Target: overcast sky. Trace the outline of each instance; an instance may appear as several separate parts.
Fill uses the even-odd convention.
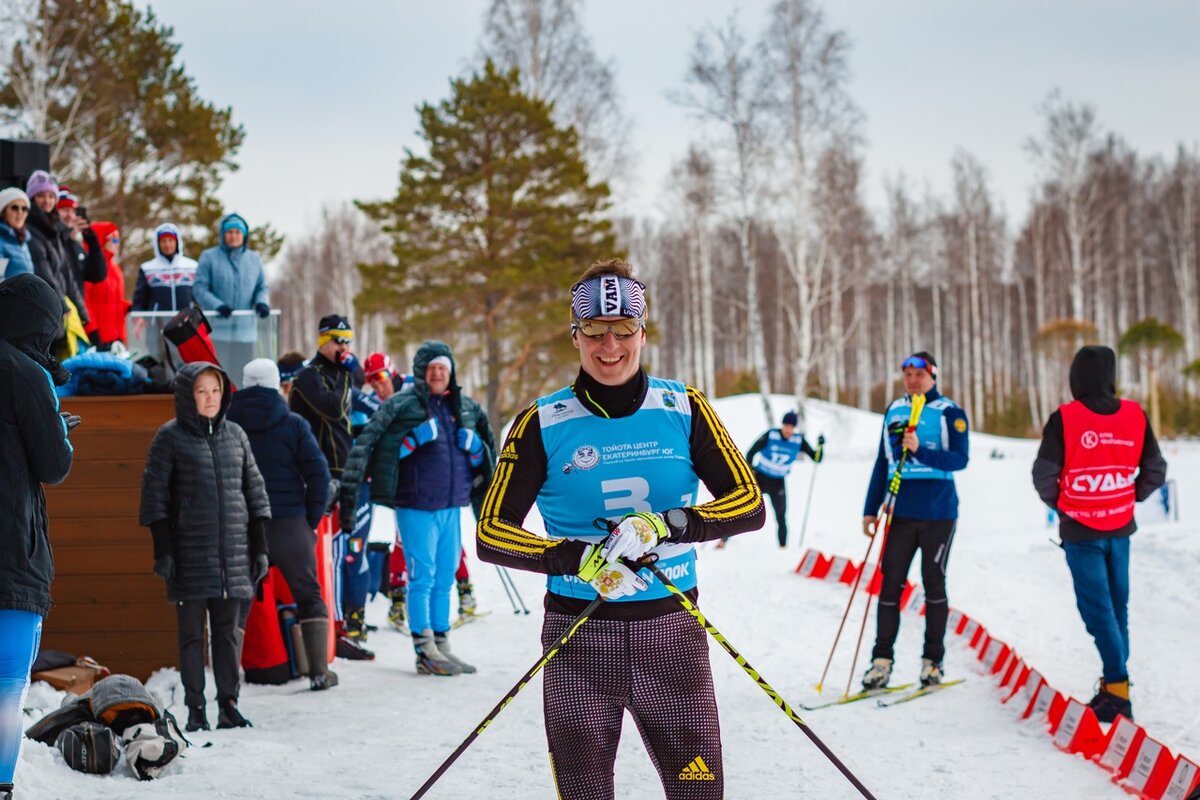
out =
[[[1180,142],[1194,148],[1200,140],[1200,3],[1195,0],[1130,0],[967,2],[960,0],[831,0],[822,4],[830,21],[851,37],[851,95],[865,114],[867,199],[880,209],[885,179],[901,172],[939,194],[948,194],[950,158],[961,147],[983,162],[1011,220],[1024,213],[1036,173],[1022,145],[1041,129],[1037,108],[1055,86],[1069,99],[1094,104],[1102,127],[1120,134],[1141,154],[1171,154]],[[392,195],[404,147],[419,147],[415,106],[447,97],[450,76],[461,74],[476,54],[486,0],[293,2],[228,0],[150,0],[159,19],[174,27],[186,68],[207,100],[231,108],[247,132],[236,173],[226,179],[220,194],[229,209],[244,213],[252,226],[268,221],[287,235],[302,234],[316,223],[322,205]],[[698,136],[695,121],[665,98],[666,91],[682,87],[688,53],[697,33],[737,9],[743,29],[756,38],[768,16],[769,0],[592,0],[586,6],[586,24],[600,58],[612,60],[638,158],[637,183],[621,201],[620,210],[652,214],[669,168]]]

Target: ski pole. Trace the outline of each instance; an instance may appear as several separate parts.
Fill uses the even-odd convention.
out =
[[[799,536],[799,546],[802,551],[809,516],[817,471],[820,462],[814,461],[807,494],[803,518]],[[818,444],[819,452],[823,451],[824,438],[822,433],[818,438]]]
[[[896,502],[901,483],[901,471],[909,456],[909,451],[904,448],[888,487],[887,494],[876,517],[876,536],[879,532],[881,521],[883,525],[883,537],[877,565],[871,580],[881,573],[882,566]],[[851,664],[844,696],[848,697],[859,655],[871,604],[871,595],[868,588],[862,623]],[[912,396],[909,422],[905,430],[906,434],[914,431],[925,404],[924,394]],[[864,560],[860,573],[865,571],[866,561]]]
[[[683,607],[701,626],[738,664],[755,683],[768,695],[775,704],[813,743],[822,753],[867,800],[875,800],[874,796],[861,782],[813,731],[810,727],[780,695],[749,663],[728,641],[715,626],[690,600],[682,591],[677,588],[657,566],[650,564],[647,568],[680,603]],[[626,562],[632,570],[645,565]]]
[[[495,566],[503,588],[513,608],[514,616],[520,613],[519,609],[507,582],[505,572],[499,564],[495,565]]]
[[[859,586],[875,540],[872,536],[868,541],[868,546],[862,562],[864,569],[860,569],[856,576],[843,614],[820,679],[815,687],[817,692],[821,693],[837,647]],[[889,495],[892,494],[893,485],[898,492],[900,480],[900,470],[907,457],[907,451],[902,451],[901,458],[889,484]],[[913,399],[914,406],[919,403],[922,410],[924,405],[924,395],[919,395]],[[911,413],[909,424],[915,426]],[[879,519],[878,514],[876,524],[878,530]],[[884,506],[881,503],[880,514]],[[889,497],[885,497],[885,505]]]
[[[502,573],[507,579],[512,589],[513,593],[520,605],[521,609],[525,615],[529,615],[531,610],[526,606],[520,593],[509,571],[504,567],[499,567]]]
[[[604,600],[599,595],[570,623],[562,635],[544,651],[539,659],[518,681],[500,701],[412,796],[410,800],[417,800],[425,795],[429,790],[473,742],[477,737],[483,733],[499,714],[576,633]]]

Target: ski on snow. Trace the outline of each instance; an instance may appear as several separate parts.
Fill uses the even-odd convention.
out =
[[[844,696],[836,700],[812,705],[798,704],[804,710],[816,710],[850,704],[858,701],[906,690],[912,687],[912,683],[861,691],[857,693]]]
[[[454,620],[451,624],[452,629],[457,629],[465,625],[492,614],[490,610],[461,615]]]
[[[890,707],[911,701],[938,691],[947,688],[963,683],[965,679],[957,679],[928,686],[924,686],[918,689],[891,700],[878,700],[877,705],[882,708]]]

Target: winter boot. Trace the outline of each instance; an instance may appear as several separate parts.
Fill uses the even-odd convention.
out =
[[[360,644],[365,644],[368,637],[368,633],[365,621],[365,608],[347,609],[345,621],[346,629],[346,635],[354,641]]]
[[[392,590],[391,597],[392,602],[388,612],[388,622],[393,628],[402,633],[408,633],[406,599],[406,588],[402,586]]]
[[[218,706],[219,711],[217,729],[223,729],[253,727],[250,721],[240,714],[237,708],[236,700],[230,699],[229,700],[219,701]]]
[[[943,676],[940,663],[938,664],[927,658],[922,658],[922,662],[919,679],[922,686],[930,686],[940,684]]]
[[[12,794],[14,787],[12,783],[0,783],[0,800],[12,800],[13,796]]]
[[[1107,683],[1101,680],[1096,695],[1087,703],[1093,710],[1098,721],[1106,723],[1112,723],[1117,716],[1121,715],[1132,721],[1133,717],[1131,703],[1129,697],[1129,680],[1119,682]]]
[[[310,681],[310,689],[316,691],[328,689],[338,685],[338,677],[336,673],[328,669],[328,654],[329,624],[327,618],[310,618],[300,622]]]
[[[890,679],[890,675],[892,670],[892,659],[884,658],[874,658],[871,666],[864,675],[862,683],[863,689],[867,691],[886,687]]]
[[[464,674],[474,674],[478,671],[476,667],[464,661],[451,652],[450,646],[448,642],[448,635],[445,633],[434,633],[434,640],[438,650],[446,659],[458,665]]]
[[[460,616],[471,616],[475,614],[477,610],[477,604],[473,594],[473,587],[469,580],[461,580],[457,582],[457,589],[459,597],[459,605],[458,612]]]
[[[375,654],[364,646],[361,642],[353,639],[349,636],[344,623],[340,621],[335,629],[335,657],[350,660],[374,660]]]
[[[416,655],[416,666],[419,674],[427,674],[443,676],[454,676],[463,673],[463,667],[444,656],[438,648],[432,630],[426,629],[419,635],[413,634],[413,642]]]
[[[188,706],[188,717],[185,728],[185,732],[206,731],[210,730],[210,726],[207,720],[205,707],[202,705],[198,706]]]

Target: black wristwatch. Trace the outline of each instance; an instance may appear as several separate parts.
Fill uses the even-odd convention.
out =
[[[674,508],[669,510],[664,514],[664,518],[670,532],[669,540],[673,541],[680,541],[688,525],[688,518],[686,513],[683,508]]]

